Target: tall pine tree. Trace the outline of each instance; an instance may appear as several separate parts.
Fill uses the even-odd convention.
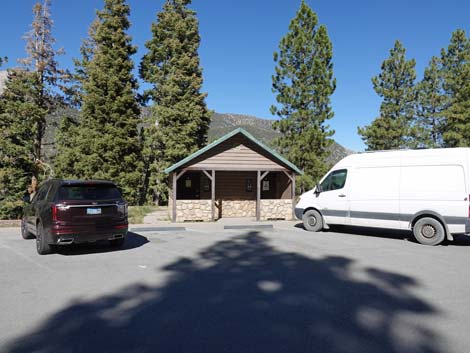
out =
[[[67,114],[62,117],[57,133],[55,137],[56,141],[56,156],[54,160],[54,167],[57,173],[62,176],[78,178],[75,171],[75,164],[80,158],[80,150],[76,148],[77,142],[75,141],[79,135],[80,123],[79,125],[80,114]],[[74,59],[75,70],[71,77],[71,85],[67,87],[67,93],[70,106],[80,110],[85,92],[83,87],[88,78],[88,65],[92,59],[97,46],[94,40],[99,22],[96,18],[90,26],[88,33],[88,38],[84,39],[80,49],[81,59]]]
[[[433,57],[424,72],[424,76],[421,82],[417,86],[417,104],[415,125],[415,139],[418,147],[430,148],[443,147],[443,130],[445,125],[442,113],[445,106],[446,97],[443,94],[443,80],[442,76],[441,63],[438,58]]]
[[[62,105],[62,97],[58,88],[62,88],[62,82],[66,77],[66,73],[58,67],[56,56],[62,52],[54,49],[55,40],[52,34],[53,23],[49,9],[51,1],[45,0],[44,3],[36,3],[33,8],[33,16],[32,29],[25,37],[27,42],[26,51],[28,55],[26,59],[21,60],[22,68],[9,70],[5,91],[0,99],[0,194],[0,217],[19,217],[21,213],[21,196],[26,190],[29,181],[32,175],[39,179],[50,175],[50,169],[45,167],[42,150],[46,121],[46,116],[52,113]]]
[[[50,12],[50,0],[44,0],[44,4],[38,3],[34,4],[33,11],[34,17],[31,31],[26,34],[25,38],[27,42],[26,49],[28,56],[20,61],[30,73],[32,82],[30,93],[33,100],[38,109],[42,110],[43,114],[36,116],[31,127],[34,131],[34,158],[41,163],[43,158],[42,146],[46,125],[46,116],[52,113],[62,105],[62,98],[57,88],[64,88],[63,81],[68,79],[67,74],[64,70],[60,69],[56,57],[64,53],[62,49],[55,50],[54,45],[56,41],[52,34],[53,21]]]
[[[443,136],[446,147],[470,146],[470,39],[466,37],[465,30],[457,30],[452,35],[448,48],[441,51],[442,71],[444,79],[444,88],[446,99],[446,106],[443,112],[446,122],[445,130]]]
[[[138,134],[138,125],[140,121],[140,110],[136,98],[137,81],[132,73],[134,65],[131,57],[136,51],[127,32],[130,26],[128,18],[131,10],[124,0],[105,0],[104,9],[97,12],[99,22],[92,24],[95,28],[91,32],[94,49],[85,53],[89,55],[83,67],[85,78],[81,88],[81,109],[78,128],[73,130],[77,132],[74,146],[67,146],[75,150],[72,154],[74,161],[72,176],[69,170],[59,170],[61,176],[90,179],[95,178],[112,180],[120,185],[128,202],[137,203],[139,199],[139,187],[141,182],[142,165],[140,159],[141,147]],[[58,153],[67,153],[67,147]]]
[[[152,38],[145,44],[148,51],[143,57],[140,68],[140,74],[143,80],[151,84],[152,88],[147,91],[146,95],[152,102],[151,112],[145,133],[145,143],[144,158],[146,165],[147,182],[149,189],[149,197],[152,201],[164,198],[167,190],[166,176],[161,172],[167,167],[197,150],[206,144],[211,115],[205,103],[206,94],[201,92],[203,80],[198,51],[200,43],[199,26],[195,11],[188,8],[192,0],[166,0],[162,11],[157,14],[157,22],[152,24]]]
[[[415,142],[413,138],[414,132],[412,129],[416,100],[416,95],[415,82],[416,76],[414,59],[406,60],[406,51],[400,41],[396,41],[394,46],[390,52],[390,57],[383,62],[381,68],[381,73],[372,79],[373,87],[376,92],[383,100],[380,107],[380,116],[373,121],[370,125],[362,128],[358,128],[358,132],[367,146],[367,150],[382,150],[395,149],[414,146]]]
[[[333,77],[332,46],[326,27],[322,25],[318,26],[318,19],[316,14],[303,0],[299,9],[290,24],[288,33],[281,39],[279,46],[279,52],[274,53],[274,61],[276,62],[275,73],[272,78],[272,90],[276,95],[276,100],[278,104],[271,107],[272,114],[277,116],[281,119],[274,123],[274,128],[281,133],[281,137],[277,139],[276,144],[281,153],[299,167],[304,170],[305,174],[298,178],[298,185],[301,190],[309,189],[324,173],[327,167],[325,160],[328,155],[328,146],[333,142],[330,138],[334,133],[326,123],[334,115],[330,103],[330,98],[336,87],[336,81]]]
[[[36,93],[34,86],[36,76],[24,70],[9,70],[5,89],[0,99],[0,219],[15,219],[21,216],[23,204],[22,198],[33,175],[38,175],[40,171],[35,164],[34,143],[36,135],[35,123],[43,117],[46,112],[43,108],[39,107],[33,99]]]

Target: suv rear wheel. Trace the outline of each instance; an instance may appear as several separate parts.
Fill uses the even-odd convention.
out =
[[[52,253],[52,247],[49,243],[48,245],[46,238],[45,240],[44,229],[42,223],[39,222],[37,225],[36,238],[36,247],[38,254],[43,255],[49,254]]]

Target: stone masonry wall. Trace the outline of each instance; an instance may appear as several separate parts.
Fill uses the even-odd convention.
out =
[[[222,217],[256,217],[256,200],[222,200]]]
[[[278,219],[293,220],[292,211],[292,199],[262,199],[260,205],[261,211],[260,220]]]
[[[177,214],[176,222],[193,221],[211,221],[211,200],[177,200],[176,206]],[[262,199],[260,205],[261,210],[260,220],[280,219],[292,220],[292,199]],[[256,217],[256,200],[222,200],[222,217],[228,218],[231,217]],[[169,208],[170,218],[172,210],[171,204],[172,200],[170,200]],[[216,206],[215,213],[215,217],[218,218],[218,210]]]
[[[211,200],[177,200],[176,204],[177,222],[192,221],[211,221]]]

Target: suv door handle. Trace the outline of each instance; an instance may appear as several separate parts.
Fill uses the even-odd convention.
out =
[[[342,198],[347,196],[344,194],[339,194],[338,197],[342,197]]]

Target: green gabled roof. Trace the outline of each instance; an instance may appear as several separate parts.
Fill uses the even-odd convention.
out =
[[[220,144],[239,133],[243,135],[251,141],[256,144],[269,154],[282,163],[286,165],[295,172],[299,174],[303,174],[303,172],[293,164],[287,160],[278,153],[265,145],[245,130],[242,128],[238,128],[223,136],[210,144],[199,150],[168,168],[164,172],[168,174],[176,170],[182,166],[188,163],[197,157],[210,150],[216,146]]]

